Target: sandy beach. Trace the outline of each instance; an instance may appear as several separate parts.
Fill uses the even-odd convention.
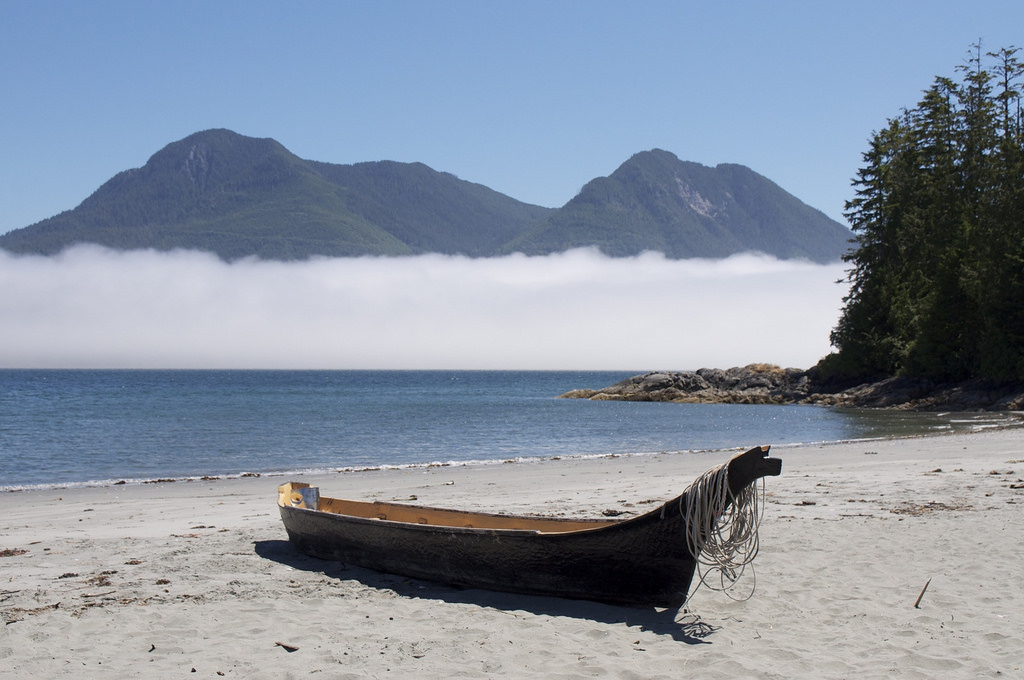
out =
[[[1005,429],[974,434],[772,449],[783,461],[783,475],[768,479],[754,594],[743,602],[710,590],[697,591],[684,614],[451,588],[303,557],[289,545],[276,508],[276,487],[286,478],[264,477],[1,493],[0,503],[0,677],[452,678],[486,676],[565,678],[794,678],[900,677],[921,678],[1024,677],[1024,430]],[[605,510],[642,513],[646,501],[676,496],[701,472],[728,459],[732,451],[359,472],[302,478],[331,496],[403,501],[467,509],[598,517]]]

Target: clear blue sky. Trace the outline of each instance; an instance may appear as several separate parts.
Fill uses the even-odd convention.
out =
[[[634,152],[658,147],[709,166],[725,162],[745,164],[838,220],[869,136],[903,107],[913,106],[936,75],[954,75],[973,41],[991,49],[1024,44],[1024,2],[1013,0],[670,2],[606,2],[590,0],[312,2],[0,0],[0,234],[74,207],[117,171],[140,166],[164,145],[200,130],[222,126],[250,136],[273,137],[302,158],[341,163],[377,160],[420,161],[528,202],[549,206],[564,205],[589,179],[610,173]]]

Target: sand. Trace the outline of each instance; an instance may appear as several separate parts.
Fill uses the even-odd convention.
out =
[[[784,461],[783,476],[768,479],[753,597],[742,602],[711,590],[699,590],[684,613],[451,588],[307,558],[290,549],[276,507],[277,477],[8,492],[0,495],[0,678],[154,678],[450,678],[483,676],[566,678],[822,678],[877,677],[928,678],[1024,677],[1024,430],[1009,429],[965,435],[772,449]],[[647,501],[675,496],[698,474],[732,455],[722,452],[348,473],[306,478],[326,495],[398,500],[465,508],[593,517],[608,509],[642,513]]]

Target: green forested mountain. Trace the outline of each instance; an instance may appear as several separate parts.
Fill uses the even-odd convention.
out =
[[[223,129],[196,134],[171,144],[153,156],[144,167],[120,172],[74,209],[2,237],[1,245],[10,251],[53,254],[74,243],[91,242],[117,249],[154,248],[158,249],[187,248],[211,251],[228,260],[251,255],[286,259],[319,253],[342,255],[384,251],[399,254],[410,252],[405,244],[349,210],[335,187],[317,175],[307,164],[273,140],[245,138]]]
[[[210,130],[189,136],[162,149],[141,168],[119,173],[73,210],[0,237],[0,247],[15,252],[53,254],[74,243],[96,243],[116,249],[154,248],[164,250],[183,248],[211,251],[228,260],[254,255],[267,259],[300,259],[312,256],[405,255],[423,252],[483,254],[547,213],[548,209],[527,205],[491,190],[417,164],[377,163],[343,166],[311,162],[298,158],[274,140],[248,138],[227,130]],[[428,231],[431,238],[417,238],[418,229]]]
[[[609,176],[591,180],[573,200],[509,244],[508,250],[537,254],[555,252],[572,247],[595,245],[611,256],[630,256],[649,249],[662,252],[671,258],[701,257],[716,258],[751,250],[772,254],[782,258],[800,258],[823,262],[835,261],[848,247],[851,236],[849,230],[803,203],[762,176],[741,165],[723,164],[713,168],[680,160],[670,152],[657,149],[636,154]]]
[[[855,379],[900,375],[946,381],[970,379],[1024,380],[1024,115],[1020,106],[1024,68],[1010,48],[986,55],[975,45],[970,60],[960,67],[961,81],[938,77],[915,108],[903,112],[874,135],[855,183],[858,195],[847,204],[846,214],[856,234],[856,248],[849,256],[851,289],[831,341],[838,351],[819,364],[826,375]]]
[[[546,253],[592,245],[615,257],[653,249],[674,258],[722,257],[752,249],[781,257],[834,262],[846,251],[849,231],[745,167],[726,164],[713,169],[681,161],[666,151],[638,153],[611,176],[590,181],[577,197],[559,210],[530,205],[419,163],[375,162],[342,165],[302,160],[273,140],[248,138],[225,129],[195,133],[160,150],[141,168],[120,172],[74,209],[0,236],[0,248],[17,253],[54,254],[76,243],[94,243],[117,249],[193,249],[211,251],[227,261],[249,256],[281,260],[302,259],[313,256],[406,255],[431,252],[479,257],[513,252]]]

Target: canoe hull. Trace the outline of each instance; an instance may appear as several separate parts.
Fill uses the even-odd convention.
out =
[[[678,608],[684,603],[697,564],[686,543],[687,518],[682,515],[686,493],[645,514],[621,521],[598,520],[566,522],[567,530],[548,527],[538,530],[507,528],[480,528],[488,517],[509,521],[509,517],[473,514],[476,526],[447,526],[393,520],[296,507],[282,499],[279,503],[281,516],[290,540],[298,550],[308,555],[385,572],[459,586],[525,594],[590,600],[618,605]],[[729,486],[735,493],[760,477],[780,474],[782,461],[767,457],[768,447],[759,447],[733,458],[729,464]],[[282,485],[279,498],[284,499],[295,489],[304,489],[304,484]],[[531,518],[524,518],[524,526],[530,526]],[[315,507],[330,507],[318,502]],[[424,515],[433,509],[422,508]]]
[[[677,607],[684,602],[696,562],[685,546],[682,524],[675,509],[676,518],[632,523],[625,522],[585,531],[553,534],[522,531],[429,526],[351,517],[282,506],[281,515],[290,540],[301,553],[385,572],[461,586],[517,593],[585,599],[621,605]]]

